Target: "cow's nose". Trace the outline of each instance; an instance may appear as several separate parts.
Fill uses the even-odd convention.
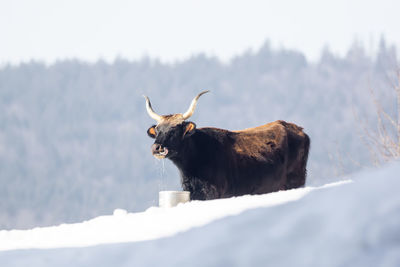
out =
[[[156,158],[162,159],[166,157],[168,153],[168,149],[159,144],[153,144],[151,147],[153,154]]]
[[[161,152],[162,150],[162,146],[159,144],[156,143],[152,145],[152,150],[153,154],[157,154]]]
[[[164,158],[166,157],[168,153],[168,149],[166,147],[162,147],[162,145],[156,143],[152,145],[152,154],[157,158]]]

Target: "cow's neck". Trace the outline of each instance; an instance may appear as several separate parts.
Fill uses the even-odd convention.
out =
[[[206,166],[205,162],[207,162],[215,155],[209,155],[210,151],[212,150],[211,147],[216,145],[216,140],[211,136],[205,133],[200,130],[196,130],[196,133],[195,133],[184,141],[184,144],[182,150],[177,156],[171,159],[181,172],[185,176],[196,176],[202,171],[202,166]],[[200,176],[196,178],[201,178]]]

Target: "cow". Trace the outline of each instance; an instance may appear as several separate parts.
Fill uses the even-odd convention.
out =
[[[235,131],[209,127],[197,128],[195,122],[187,121],[194,113],[198,99],[208,91],[203,91],[193,99],[189,108],[185,113],[162,115],[157,114],[153,109],[149,98],[145,95],[147,114],[158,123],[147,130],[147,135],[156,140],[151,148],[153,156],[160,159],[166,158],[172,161],[180,171],[182,189],[190,192],[192,200],[206,200],[253,194],[262,194],[282,190],[286,190],[304,186],[306,178],[306,167],[310,143],[308,135],[304,133],[302,128],[294,124],[279,120],[258,127]]]

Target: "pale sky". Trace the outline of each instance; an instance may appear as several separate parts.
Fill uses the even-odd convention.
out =
[[[218,57],[225,61],[249,49],[257,50],[268,38],[274,48],[284,47],[300,50],[311,60],[317,60],[324,46],[328,46],[334,52],[343,56],[355,39],[362,42],[369,53],[376,48],[381,35],[384,35],[388,43],[400,47],[400,0],[336,0],[332,1],[312,0],[291,1],[287,0],[264,1],[206,0],[197,1],[183,0],[143,0],[139,1],[117,0],[70,0],[66,1],[52,0],[0,0],[0,65],[9,62],[15,64],[33,59],[51,63],[58,59],[75,58],[96,62],[100,57],[110,62],[118,56],[130,59],[138,59],[148,56],[170,62],[184,59],[201,52]]]

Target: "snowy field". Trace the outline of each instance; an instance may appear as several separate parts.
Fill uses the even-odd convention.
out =
[[[209,201],[194,201],[171,209],[151,208],[141,213],[127,213],[122,210],[116,210],[113,215],[98,217],[86,222],[27,230],[0,231],[0,267],[25,266],[158,266],[371,266],[400,266],[400,164],[396,163],[377,170],[366,171],[351,178],[353,182],[341,182],[317,188],[310,187],[256,196],[246,196],[228,199]]]

